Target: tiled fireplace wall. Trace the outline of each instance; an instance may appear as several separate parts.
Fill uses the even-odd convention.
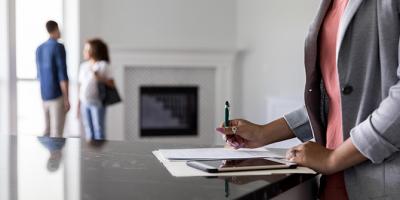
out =
[[[214,130],[215,106],[215,68],[201,68],[189,67],[185,68],[181,67],[156,67],[129,67],[125,68],[124,87],[125,99],[125,138],[128,140],[138,140],[140,135],[139,115],[140,115],[139,109],[140,87],[143,86],[198,86],[198,136],[179,136],[178,138],[189,140],[198,140],[205,143],[212,142]],[[176,138],[163,137],[158,139],[166,140],[176,140]],[[154,138],[145,138],[148,139],[157,139],[156,137]]]
[[[235,105],[233,98],[232,91],[234,59],[236,52],[232,51],[201,49],[169,49],[149,50],[127,49],[112,49],[111,53],[112,67],[116,83],[123,99],[122,103],[110,107],[107,111],[107,137],[112,140],[150,140],[154,142],[188,143],[193,144],[223,144],[221,136],[216,134],[215,127],[219,125],[224,117],[224,102],[228,100]],[[139,116],[140,112],[138,99],[140,85],[171,86],[198,86],[198,136],[149,137],[139,137]]]

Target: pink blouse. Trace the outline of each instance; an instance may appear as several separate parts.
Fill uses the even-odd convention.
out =
[[[329,98],[329,110],[326,136],[327,140],[326,148],[330,149],[335,149],[343,143],[342,124],[341,101],[340,87],[336,59],[336,52],[337,38],[340,21],[341,18],[347,5],[348,0],[333,0],[330,8],[326,15],[320,31],[319,42],[319,54],[322,77],[324,82],[326,91]],[[340,172],[326,177],[326,182],[321,194],[321,199],[348,199],[344,181],[343,172]]]

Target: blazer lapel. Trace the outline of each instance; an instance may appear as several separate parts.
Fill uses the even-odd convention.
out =
[[[318,107],[320,100],[320,94],[316,92],[310,93],[309,91],[313,88],[319,88],[320,81],[317,68],[318,44],[318,37],[322,23],[329,8],[332,0],[322,0],[316,16],[313,22],[310,27],[308,34],[306,38],[305,47],[305,68],[306,72],[305,99],[305,105],[312,105],[312,107],[307,106],[307,110],[314,137],[317,142],[323,145],[325,141],[323,131],[320,120],[320,115]]]
[[[353,18],[360,6],[363,1],[364,0],[349,0],[348,4],[342,17],[340,21],[339,31],[337,39],[336,52],[336,60],[338,60],[339,52],[341,46],[346,32]]]
[[[306,69],[308,72],[312,72],[315,70],[317,57],[318,55],[318,37],[321,26],[327,12],[330,6],[332,0],[322,0],[321,4],[317,13],[317,15],[310,27],[310,29],[306,39],[305,48],[305,65]]]

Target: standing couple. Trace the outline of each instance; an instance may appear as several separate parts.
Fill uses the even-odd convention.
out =
[[[62,137],[65,123],[66,113],[70,110],[68,78],[66,60],[66,54],[64,45],[58,42],[61,36],[59,28],[57,23],[49,20],[46,24],[46,28],[49,34],[49,39],[38,47],[36,53],[36,60],[38,76],[40,83],[41,94],[45,116],[45,128],[44,135],[52,137]],[[79,84],[78,118],[82,120],[84,126],[85,134],[87,140],[105,140],[105,118],[106,108],[103,104],[100,97],[98,87],[98,83],[102,83],[110,87],[115,87],[110,67],[110,62],[107,45],[101,39],[90,39],[85,44],[83,54],[85,61],[80,67],[78,80]]]

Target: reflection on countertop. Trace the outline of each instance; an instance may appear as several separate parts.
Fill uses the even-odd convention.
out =
[[[53,172],[57,170],[59,167],[60,163],[62,159],[62,148],[64,147],[66,139],[64,138],[57,138],[46,136],[42,136],[44,137],[38,137],[39,142],[47,149],[48,149],[50,154],[49,158],[47,162],[47,169],[49,172]]]
[[[265,196],[272,197],[312,178],[312,175],[285,175],[217,178],[218,177],[201,177],[179,178],[172,177],[157,159],[152,155],[151,151],[162,148],[186,148],[193,147],[193,145],[164,144],[148,142],[114,141],[87,142],[78,138],[57,138],[25,136],[9,136],[1,135],[1,145],[7,141],[7,147],[0,147],[0,159],[5,162],[0,163],[1,169],[6,169],[0,175],[6,174],[6,176],[0,176],[0,192],[6,191],[7,195],[0,195],[0,199],[21,200],[35,199],[46,200],[74,200],[149,199],[239,199],[243,197],[255,199]]]

